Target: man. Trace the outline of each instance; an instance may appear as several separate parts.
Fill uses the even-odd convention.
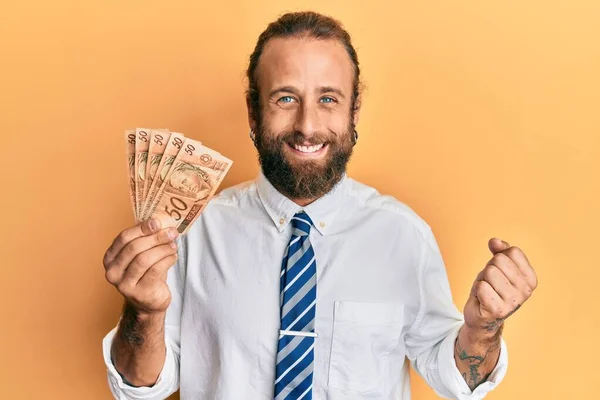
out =
[[[504,320],[527,300],[537,285],[535,273],[521,250],[493,237],[488,245],[493,256],[476,279],[462,316],[453,304],[444,264],[431,228],[407,206],[347,177],[344,170],[359,136],[355,129],[360,111],[359,63],[348,34],[337,21],[313,12],[287,14],[269,25],[259,38],[248,68],[249,87],[247,95],[250,134],[258,151],[262,171],[257,180],[227,189],[212,201],[186,236],[180,239],[172,229],[161,230],[158,221],[148,221],[121,232],[104,256],[107,280],[123,294],[126,301],[120,322],[103,341],[111,391],[119,399],[162,399],[180,388],[181,399],[410,399],[408,364],[413,366],[441,396],[459,399],[481,399],[501,381],[507,368],[507,352],[501,336]]]

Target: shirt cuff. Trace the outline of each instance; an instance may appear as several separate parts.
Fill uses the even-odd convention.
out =
[[[115,399],[122,400],[163,400],[178,389],[179,383],[179,377],[178,364],[169,339],[165,332],[166,359],[162,370],[155,385],[151,387],[135,387],[125,383],[123,379],[113,364],[111,357],[111,348],[114,336],[117,330],[118,325],[106,335],[103,340],[103,353],[104,359],[107,369],[109,387]]]
[[[508,364],[508,355],[506,343],[502,337],[499,359],[495,367],[485,383],[484,381],[472,392],[457,367],[454,356],[455,343],[461,326],[458,326],[442,341],[439,356],[439,370],[441,378],[444,384],[457,400],[479,400],[484,398],[486,394],[493,390],[503,379],[506,373]]]

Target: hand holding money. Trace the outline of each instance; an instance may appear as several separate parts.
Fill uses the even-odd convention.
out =
[[[170,132],[165,129],[138,129],[125,131],[128,160],[131,202],[137,222],[153,218],[159,219],[163,227],[174,227],[180,234],[184,234],[199,216],[215,193],[233,163],[221,154],[202,145],[199,141],[187,138],[182,133]]]
[[[160,220],[150,219],[122,231],[115,239],[105,254],[103,261],[107,281],[113,285],[138,312],[148,314],[159,314],[165,312],[171,301],[171,293],[166,282],[167,272],[175,264],[177,257],[177,247],[175,243],[178,233],[174,228],[161,229]]]

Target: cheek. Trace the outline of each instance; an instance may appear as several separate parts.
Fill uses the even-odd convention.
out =
[[[335,117],[331,122],[332,127],[331,125],[332,130],[338,134],[345,134],[349,128],[349,124],[350,120],[348,116],[344,114],[339,114],[335,116]]]
[[[327,122],[326,126],[329,131],[335,133],[336,137],[340,140],[344,140],[348,134],[349,130],[353,127],[350,124],[350,120],[348,116],[340,113],[336,115],[331,115]]]
[[[265,113],[263,119],[263,125],[268,131],[273,132],[284,132],[292,130],[296,119],[296,112],[293,110],[283,110],[279,108],[269,108]]]

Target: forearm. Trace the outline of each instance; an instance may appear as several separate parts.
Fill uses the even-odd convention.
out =
[[[498,361],[500,353],[500,339],[502,331],[502,325],[496,331],[474,330],[463,326],[460,331],[455,344],[454,356],[457,367],[471,390],[473,390],[480,384],[486,381],[488,377],[495,367]]]
[[[166,354],[164,325],[165,321],[165,313],[151,315],[137,312],[127,301],[123,308],[123,315],[113,342],[111,350],[111,358],[116,369],[127,382],[134,386],[153,386],[156,382],[164,365]]]

